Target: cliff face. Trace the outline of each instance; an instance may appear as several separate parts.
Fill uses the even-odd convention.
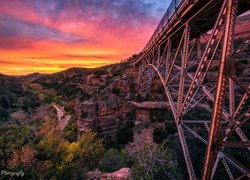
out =
[[[93,83],[93,77],[95,82],[103,82],[103,89],[101,89],[99,93],[93,96],[86,101],[79,101],[76,103],[75,110],[78,116],[78,120],[77,121],[79,133],[83,132],[88,128],[94,129],[96,131],[101,135],[106,136],[113,136],[117,133],[118,128],[126,124],[127,121],[129,121],[128,116],[134,108],[127,101],[134,99],[135,95],[135,89],[136,85],[134,80],[136,76],[136,72],[135,72],[133,67],[127,67],[123,71],[122,75],[115,75],[111,72],[107,71],[107,74],[102,75],[97,78],[90,74],[87,78],[87,84]],[[111,80],[113,82],[107,82]]]

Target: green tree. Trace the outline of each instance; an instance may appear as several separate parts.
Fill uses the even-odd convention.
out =
[[[22,105],[22,109],[26,111],[30,110],[28,109],[33,109],[39,106],[40,105],[40,101],[37,95],[32,93],[33,92],[27,92],[27,93],[23,100]]]
[[[29,136],[29,132],[30,132],[28,127],[21,125],[2,125],[4,126],[0,126],[0,153],[1,167],[2,165],[5,169],[8,168],[9,161],[11,160],[12,153],[15,151],[21,151],[23,146],[30,140],[28,140]]]
[[[75,119],[71,119],[66,126],[63,131],[64,131],[65,135],[64,135],[67,140],[71,142],[76,142],[77,138],[77,126],[76,121]]]
[[[95,133],[94,133],[89,130],[88,130],[80,137],[78,142],[73,142],[68,144],[67,148],[67,152],[66,156],[65,156],[62,164],[58,167],[56,171],[58,180],[59,179],[83,179],[85,178],[85,174],[90,170],[97,168],[100,161],[104,153],[104,146],[102,142],[102,140],[97,138]],[[50,175],[53,175],[53,172],[51,172]]]
[[[3,94],[1,95],[0,96],[0,106],[1,106],[6,109],[9,109],[11,105],[10,101],[7,95]]]
[[[39,142],[37,146],[37,150],[38,154],[37,155],[38,159],[43,160],[48,160],[52,162],[54,167],[55,167],[61,164],[64,160],[65,156],[67,156],[67,142],[62,138],[58,136],[54,135],[50,135],[48,136],[47,136]]]
[[[110,150],[106,151],[103,157],[100,162],[100,170],[106,172],[113,172],[118,170],[126,166],[125,163],[126,155],[125,157],[125,152],[120,152],[116,149],[108,149]]]
[[[7,121],[7,120],[9,116],[9,112],[4,108],[0,106],[0,121]]]
[[[96,134],[89,130],[87,130],[80,138],[78,142],[78,146],[77,151],[75,155],[76,163],[77,164],[80,166],[84,166],[89,168],[90,169],[96,168],[98,166],[99,162],[102,157],[104,153],[105,149],[104,150],[103,140],[100,139],[96,137]]]
[[[173,134],[175,134],[177,131],[176,125],[174,123],[166,122],[165,124],[165,128],[167,132],[168,135]]]
[[[13,128],[9,126],[1,126],[0,129],[0,156],[1,164],[2,168],[7,169],[9,160],[11,156],[12,146],[13,132]]]
[[[167,131],[163,128],[158,128],[158,127],[154,129],[153,134],[153,138],[154,142],[158,143],[159,144],[163,142],[163,141],[168,135]]]
[[[116,136],[117,138],[117,142],[123,145],[124,145],[133,140],[133,129],[134,125],[133,121],[128,121],[130,122],[127,122],[125,126],[119,129]]]

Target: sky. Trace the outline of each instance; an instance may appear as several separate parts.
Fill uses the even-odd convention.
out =
[[[45,73],[51,73],[74,67],[84,67],[91,68],[119,62],[141,51],[146,44],[166,10],[170,0],[0,0],[0,73],[10,75],[23,75],[36,72]]]

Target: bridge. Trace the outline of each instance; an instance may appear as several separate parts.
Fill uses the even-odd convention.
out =
[[[136,60],[132,63],[138,70],[138,94],[144,97],[151,92],[150,88],[155,77],[160,78],[168,103],[173,114],[184,156],[188,173],[190,179],[213,179],[220,163],[226,173],[229,179],[243,178],[250,179],[250,172],[246,164],[240,162],[234,154],[230,154],[230,149],[238,148],[238,152],[248,153],[248,158],[250,158],[250,142],[246,134],[246,126],[250,116],[250,79],[241,72],[248,67],[240,65],[239,58],[244,51],[248,47],[250,38],[239,45],[235,43],[234,37],[235,23],[237,16],[242,14],[250,9],[250,4],[249,0],[173,0],[152,36]],[[190,145],[187,140],[191,136],[203,143],[206,150],[202,156],[203,162],[203,167],[200,173],[195,170],[190,151]],[[200,113],[195,113],[199,108],[207,115],[204,119]]]

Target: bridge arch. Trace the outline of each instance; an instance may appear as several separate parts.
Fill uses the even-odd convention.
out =
[[[240,128],[249,120],[250,108],[250,87],[249,78],[243,77],[238,74],[233,70],[238,56],[248,47],[250,41],[246,41],[234,51],[233,48],[235,21],[237,14],[241,14],[250,9],[250,2],[246,0],[222,0],[214,1],[192,0],[178,0],[178,4],[173,0],[171,4],[171,8],[167,11],[153,35],[134,64],[138,67],[138,90],[149,94],[153,79],[156,75],[159,77],[170,105],[176,124],[190,179],[196,179],[197,173],[195,173],[186,141],[183,129],[205,144],[207,150],[204,155],[202,180],[212,179],[218,167],[219,161],[221,161],[230,179],[235,179],[231,171],[228,164],[232,165],[237,170],[244,175],[250,178],[249,169],[240,163],[231,156],[224,152],[225,148],[237,147],[250,152],[250,142],[244,131]],[[210,113],[211,118],[187,121],[184,117],[189,110],[198,106],[204,109]],[[199,126],[203,125],[204,131],[208,133],[206,137],[199,135],[199,132],[187,126],[190,124]],[[233,133],[239,136],[240,142],[229,142],[228,137]],[[205,32],[212,31],[204,41],[204,48],[201,48],[201,38]],[[171,86],[170,82],[176,77],[176,70],[178,73],[177,80]],[[196,43],[197,39],[197,51],[194,53],[194,43],[190,46],[192,41]],[[192,56],[196,56],[196,68],[192,65],[193,61]],[[205,82],[208,76],[213,80],[209,82]],[[177,7],[173,13],[173,6]],[[189,70],[191,66],[193,71]],[[218,18],[210,18],[216,16]]]
[[[145,72],[142,72],[142,77],[141,77],[139,82],[138,83],[138,88],[140,88],[140,84],[142,80],[143,76],[143,73],[146,72],[147,72],[147,69],[152,70],[151,74],[154,74],[152,75],[147,77],[148,79],[149,77],[148,82],[144,82],[148,84],[145,84],[146,87],[147,85],[146,90],[149,90],[145,92],[148,93],[150,92],[150,90],[152,83],[151,83],[156,76],[154,75],[157,75],[160,79],[161,84],[164,89],[165,93],[166,96],[168,101],[172,101],[170,96],[168,95],[170,94],[169,90],[168,90],[166,85],[166,81],[164,77],[164,75],[161,70],[161,68],[157,68],[154,64],[148,63],[145,68],[144,71]],[[176,115],[176,108],[172,105],[174,104],[170,103],[171,110],[174,117],[176,119],[175,113]],[[162,67],[162,68],[165,72],[165,68]],[[155,74],[152,73],[154,72]],[[138,90],[139,92],[139,89]]]

